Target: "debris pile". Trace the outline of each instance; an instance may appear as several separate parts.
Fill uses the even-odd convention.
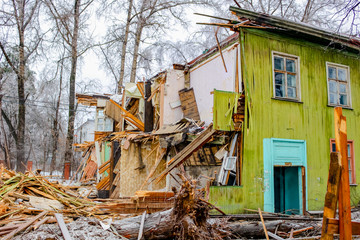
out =
[[[78,194],[74,192],[67,187],[55,182],[50,182],[46,177],[35,174],[31,172],[24,173],[17,173],[10,171],[3,167],[2,166],[0,177],[1,184],[0,193],[0,201],[2,208],[0,219],[3,219],[15,213],[23,213],[32,214],[37,213],[42,210],[61,212],[71,215],[72,214],[77,215],[88,215],[89,213],[85,209],[96,204],[92,201],[79,198]]]
[[[82,198],[69,186],[64,186],[55,182],[51,182],[45,177],[30,173],[16,173],[1,167],[0,178],[0,236],[5,239],[58,239],[71,237],[75,239],[83,237],[90,239],[135,239],[141,237],[148,239],[226,239],[231,237],[252,238],[262,238],[267,234],[278,239],[313,236],[318,236],[321,228],[321,219],[302,216],[293,217],[283,214],[272,214],[268,213],[260,214],[244,214],[228,216],[215,206],[206,200],[204,188],[199,187],[196,180],[191,179],[184,171],[178,174],[181,181],[179,189],[173,188],[173,192],[137,191],[133,197],[117,199],[92,199]],[[208,214],[212,210],[220,212],[222,217]],[[142,214],[134,217],[128,214]],[[264,222],[260,221],[260,217],[264,219]]]

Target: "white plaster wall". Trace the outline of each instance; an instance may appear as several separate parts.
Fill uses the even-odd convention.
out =
[[[178,91],[184,88],[184,74],[182,70],[178,70],[170,69],[168,71],[167,69],[167,74],[165,86],[164,99],[164,120],[163,124],[168,125],[182,119],[183,118],[183,114],[180,103],[180,99],[179,96]]]
[[[201,121],[205,121],[205,124],[208,125],[212,122],[213,116],[212,108],[213,106],[213,96],[211,93],[214,89],[228,91],[235,91],[235,77],[236,51],[238,51],[236,44],[223,50],[222,52],[227,69],[226,73],[220,54],[218,52],[217,54],[196,66],[193,67],[190,71],[190,85],[194,90]],[[240,72],[240,65],[238,68]],[[239,76],[240,79],[240,73]]]

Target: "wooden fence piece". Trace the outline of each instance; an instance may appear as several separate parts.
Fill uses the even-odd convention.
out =
[[[327,187],[327,191],[325,196],[325,200],[323,217],[323,221],[324,223],[330,218],[335,218],[336,214],[338,194],[338,189],[340,181],[341,169],[341,155],[337,152],[332,152],[330,155],[330,163],[328,180]],[[322,239],[325,240],[329,240],[333,239],[333,235],[328,233],[326,224],[323,224],[322,229]]]
[[[347,150],[347,134],[346,117],[342,115],[342,107],[336,107],[334,116],[335,130],[335,135],[336,151],[340,153],[341,157],[341,175],[339,189],[339,226],[340,240],[347,240],[352,238],[351,219],[350,191],[349,172]]]
[[[56,213],[54,214],[60,228],[63,236],[65,240],[72,240],[72,237],[71,237],[69,232],[64,221],[63,216],[63,215],[59,213]]]
[[[210,140],[212,135],[217,131],[212,128],[211,124],[208,128],[201,133],[189,144],[182,150],[174,156],[175,157],[169,161],[171,162],[168,166],[160,175],[157,179],[157,182],[161,181],[162,178],[166,176],[169,172],[189,158],[192,154],[193,152],[197,150]]]
[[[10,239],[16,235],[16,234],[25,229],[37,220],[44,216],[48,213],[47,211],[43,211],[43,212],[32,218],[28,221],[22,224],[16,229],[11,232],[2,238],[4,240]]]

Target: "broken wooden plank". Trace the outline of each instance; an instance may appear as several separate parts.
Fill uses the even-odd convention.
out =
[[[123,115],[125,119],[126,120],[132,124],[137,127],[142,131],[144,131],[144,123],[137,118],[117,103],[111,99],[109,101],[119,108],[123,113]]]
[[[102,179],[98,184],[97,182],[96,188],[99,190],[104,189],[106,184],[110,182],[110,176],[109,176],[102,178]]]
[[[294,230],[293,232],[293,236],[295,236],[299,234],[304,232],[305,231],[311,230],[315,228],[312,226],[311,227],[307,227],[302,229]]]
[[[264,220],[262,216],[262,213],[260,208],[258,208],[259,214],[261,221],[264,231],[265,235],[267,240],[269,240],[269,236],[265,225]]]
[[[284,240],[284,238],[282,238],[275,234],[271,232],[266,232],[268,235],[274,239],[279,240]]]
[[[342,115],[342,108],[337,106],[334,110],[335,135],[336,151],[340,153],[341,157],[341,170],[339,190],[339,216],[340,226],[339,224],[340,239],[343,240],[351,239],[352,235],[351,228],[351,213],[350,192],[349,169],[348,164],[347,132],[346,117]]]
[[[60,228],[63,236],[65,240],[72,240],[72,237],[71,237],[69,232],[64,221],[63,216],[63,215],[59,213],[56,213],[54,214]]]
[[[139,91],[142,96],[142,98],[146,99],[145,98],[145,96],[144,91],[145,93],[144,88],[144,82],[137,82],[136,85]]]
[[[340,220],[332,218],[334,219],[327,219],[327,222],[325,223],[327,226],[327,232],[330,234],[339,234],[339,221]],[[360,235],[360,222],[358,222],[352,221],[350,225],[351,230],[353,235]]]
[[[196,139],[185,147],[185,148],[175,155],[170,161],[171,162],[168,166],[160,175],[157,179],[157,183],[158,182],[164,177],[172,170],[176,167],[178,166],[186,160],[191,156],[193,152],[197,150],[210,140],[212,136],[212,135],[217,131],[212,128],[212,123],[207,129],[200,133]]]
[[[45,217],[41,220],[35,223],[33,227],[34,231],[35,230],[41,226],[43,224],[48,221],[48,220],[52,217],[49,216]]]
[[[340,181],[341,169],[341,162],[340,158],[341,158],[340,154],[337,152],[332,152],[330,155],[330,163],[328,180],[327,187],[327,191],[325,197],[324,209],[323,218],[323,223],[326,223],[326,220],[330,218],[335,218],[336,214],[338,195],[338,189]],[[322,229],[322,239],[326,240],[330,240],[333,239],[333,235],[328,233],[327,229],[326,224],[323,224]]]
[[[48,213],[47,211],[43,211],[43,212],[32,218],[28,221],[22,224],[16,229],[11,232],[3,238],[1,239],[5,240],[10,239],[16,235],[18,233],[23,230],[24,230],[33,223],[37,220],[44,216]]]
[[[217,33],[218,35],[218,29],[219,31],[220,27],[219,25],[215,31],[215,37],[217,44],[220,56],[221,56],[222,61],[225,71],[226,73],[227,71],[227,69],[225,61],[223,56],[222,51],[218,38]]]
[[[100,165],[99,167],[99,171],[100,170],[105,167],[108,167],[106,166],[110,163],[110,159]]]
[[[141,240],[143,236],[143,234],[145,222],[146,217],[147,213],[145,210],[144,213],[142,215],[140,226],[139,230],[138,239],[139,240]]]
[[[186,89],[187,88],[183,89],[178,92],[181,103],[181,107],[184,115],[184,117],[189,118],[195,120],[200,120],[200,116],[199,114],[195,96],[193,89],[194,88]]]

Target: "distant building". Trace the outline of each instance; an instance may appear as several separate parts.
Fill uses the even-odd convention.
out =
[[[95,124],[95,120],[93,119],[88,119],[87,121],[80,126],[75,130],[75,143],[81,143],[94,141]]]

